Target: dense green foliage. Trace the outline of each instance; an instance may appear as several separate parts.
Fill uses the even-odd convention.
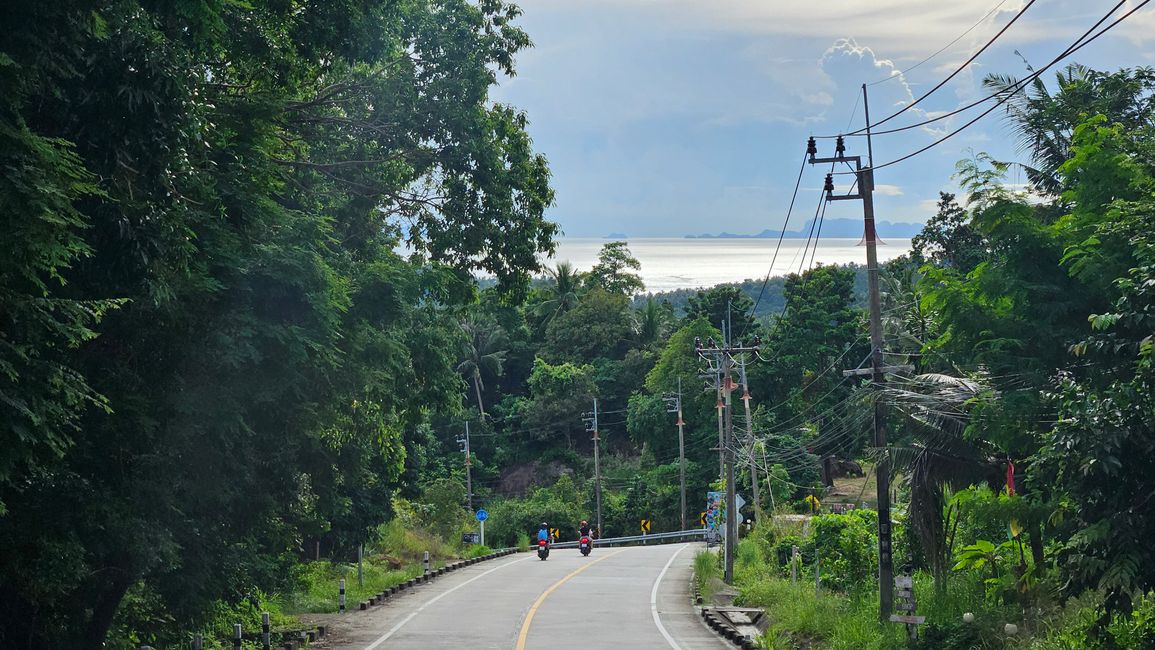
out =
[[[9,647],[99,647],[118,615],[130,626],[151,626],[120,607],[127,593],[143,591],[186,630],[212,613],[213,603],[284,585],[298,556],[320,544],[328,553],[354,547],[386,516],[405,471],[419,472],[416,430],[430,408],[450,410],[460,403],[456,350],[462,337],[449,312],[473,297],[468,271],[493,273],[510,296],[523,293],[539,252],[550,251],[556,227],[541,216],[552,199],[546,163],[530,146],[523,114],[486,99],[497,74],[513,74],[513,56],[530,41],[511,21],[519,11],[501,2],[332,2],[296,7],[275,2],[125,1],[93,8],[81,3],[11,2],[0,9],[7,36],[0,52],[0,200],[7,230],[0,279],[3,318],[0,498],[7,510],[0,531],[6,550],[0,565],[0,644]],[[406,259],[394,251],[403,241],[415,253]]]
[[[383,555],[427,543],[455,553],[472,522],[466,503],[490,509],[489,543],[520,546],[543,519],[571,538],[580,519],[594,520],[593,433],[600,439],[602,535],[634,533],[643,517],[659,532],[682,526],[677,403],[683,423],[688,522],[696,522],[706,492],[717,486],[721,377],[694,350],[695,341],[762,342],[760,354],[740,358],[733,378],[738,475],[758,525],[739,550],[744,598],[778,607],[791,635],[830,641],[829,616],[847,621],[834,646],[883,647],[894,639],[869,614],[877,538],[872,511],[819,515],[806,530],[782,530],[745,486],[781,509],[809,510],[805,497],[825,499],[821,461],[887,454],[901,476],[895,552],[928,586],[941,647],[991,637],[996,615],[1018,620],[1044,643],[1043,623],[1090,634],[1104,647],[1140,647],[1149,636],[1155,573],[1149,503],[1155,484],[1143,463],[1155,450],[1155,76],[1147,69],[1103,73],[1074,67],[1006,104],[1031,160],[1013,164],[978,153],[958,164],[959,197],[944,194],[909,256],[887,265],[882,277],[887,362],[916,367],[878,392],[842,372],[868,359],[862,268],[821,266],[782,278],[643,297],[638,263],[624,242],[608,242],[592,269],[538,266],[558,231],[543,215],[553,198],[547,163],[531,146],[523,113],[489,100],[489,89],[531,42],[515,24],[520,10],[500,0],[348,0],[290,5],[266,0],[124,0],[103,6],[18,0],[0,8],[7,35],[0,54],[0,304],[0,646],[19,648],[169,646],[233,613],[255,614],[255,603],[295,611],[328,607],[315,598],[365,541],[376,554],[373,585],[400,579],[410,568]],[[819,601],[784,583],[787,550],[798,543],[807,566],[820,561],[832,601]],[[872,449],[870,406],[885,405],[891,447]],[[1034,194],[1010,191],[1003,177],[1014,164],[1026,165]],[[948,622],[965,605],[989,618],[975,632]],[[470,457],[456,442],[470,426]]]

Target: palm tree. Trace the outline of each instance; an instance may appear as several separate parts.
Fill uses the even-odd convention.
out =
[[[942,374],[928,373],[887,383],[883,398],[913,422],[916,429],[915,439],[906,447],[891,447],[881,451],[890,456],[892,470],[904,476],[911,494],[909,523],[918,535],[930,564],[936,588],[943,591],[952,550],[945,523],[946,489],[959,489],[982,483],[993,483],[998,480],[1002,456],[996,446],[984,441],[963,436],[975,410],[998,397],[983,376],[955,377]]]
[[[565,261],[557,262],[556,268],[546,270],[551,279],[550,289],[552,294],[551,298],[540,303],[537,309],[540,315],[548,314],[547,321],[574,308],[579,302],[579,291],[581,286],[583,274],[577,271],[571,262]]]
[[[1103,73],[1073,63],[1056,73],[1056,90],[1053,94],[1039,76],[1026,85],[1011,75],[989,74],[982,83],[1003,99],[1008,122],[1018,138],[1021,149],[1031,155],[1033,165],[1022,165],[1036,191],[1052,195],[1059,193],[1058,168],[1071,157],[1072,138],[1076,127],[1088,117],[1102,113],[1112,123],[1119,122],[1130,130],[1150,125],[1155,101],[1151,96],[1155,86],[1155,72],[1148,68],[1125,69],[1114,73]]]
[[[654,344],[663,338],[668,328],[668,322],[667,315],[662,308],[654,299],[650,297],[641,309],[634,312],[634,329],[639,342],[644,346]]]
[[[457,371],[462,373],[472,382],[476,397],[480,415],[483,419],[485,415],[482,393],[484,387],[482,372],[498,378],[503,374],[503,365],[508,351],[503,347],[507,344],[505,332],[495,322],[484,323],[474,319],[467,319],[460,324],[467,336],[463,346],[463,358],[456,367]]]
[[[916,366],[921,370],[926,369],[925,357],[921,354],[929,341],[939,333],[933,314],[924,304],[922,285],[923,274],[911,264],[898,268],[893,268],[880,277],[882,288],[882,322],[887,351],[912,357]]]

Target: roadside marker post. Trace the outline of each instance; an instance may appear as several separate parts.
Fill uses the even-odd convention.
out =
[[[816,598],[820,597],[820,584],[821,580],[820,573],[821,562],[820,561],[820,557],[816,556],[815,561],[815,594]]]
[[[242,642],[243,635],[242,624],[234,624],[234,650],[242,650],[243,640]]]
[[[430,555],[428,551],[424,551],[423,558],[423,575],[427,576],[430,572]]]
[[[893,614],[888,617],[891,622],[903,623],[906,625],[908,638],[914,640],[918,638],[918,625],[925,623],[925,616],[915,615],[916,605],[913,587],[913,580],[911,576],[895,576],[894,581],[896,599],[895,607],[902,614]]]
[[[339,579],[339,613],[344,613],[346,608],[346,587],[344,579]]]
[[[267,612],[262,612],[262,646],[263,650],[270,650],[271,646],[270,625],[270,614]]]

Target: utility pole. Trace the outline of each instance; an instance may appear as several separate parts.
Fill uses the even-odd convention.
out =
[[[472,500],[473,496],[472,490],[471,471],[470,428],[469,422],[465,421],[465,433],[463,438],[458,438],[457,443],[461,445],[464,453],[464,464],[466,472],[467,484],[467,505],[469,512],[473,512]]]
[[[677,418],[679,449],[680,479],[681,509],[681,530],[686,530],[686,498],[685,465],[684,426],[684,421],[682,411],[682,397],[681,376],[678,380],[678,391],[674,397],[664,398],[668,406],[667,412],[677,412]]]
[[[595,487],[596,509],[597,533],[599,539],[602,535],[601,485],[600,482],[600,462],[599,447],[600,437],[598,425],[598,402],[594,397],[592,417],[587,417],[583,418],[587,425],[587,431],[592,433],[595,467]]]
[[[734,387],[731,374],[734,363],[733,355],[757,350],[762,342],[756,335],[750,346],[734,345],[727,340],[720,346],[716,345],[712,339],[707,339],[705,346],[697,336],[694,341],[695,351],[701,358],[708,359],[712,356],[723,377],[720,386],[724,399],[725,436],[723,447],[726,461],[726,513],[725,562],[724,581],[733,584],[733,566],[738,530],[734,468],[735,464],[732,419],[731,394]]]
[[[717,388],[717,397],[716,408],[717,412],[718,434],[719,468],[719,477],[724,476],[725,470],[725,457],[724,406],[721,367],[716,365],[713,369]]]
[[[858,194],[834,195],[833,174],[827,174],[824,188],[828,201],[862,199],[864,216],[864,237],[866,246],[870,321],[871,355],[871,368],[869,372],[876,390],[873,410],[874,446],[882,451],[876,468],[878,512],[880,620],[887,621],[893,606],[893,581],[892,526],[890,511],[890,459],[885,450],[888,443],[882,401],[878,398],[885,381],[884,372],[896,369],[883,366],[882,354],[883,342],[879,288],[879,272],[876,249],[877,239],[873,201],[874,181],[872,161],[872,147],[866,85],[862,85],[866,123],[868,162],[864,168],[861,156],[846,156],[844,139],[840,135],[836,141],[836,155],[832,158],[818,158],[815,138],[809,138],[807,151],[810,164],[835,163],[854,163]],[[860,371],[848,371],[848,375],[864,374]]]
[[[743,354],[740,358],[740,380],[743,387],[743,394],[742,398],[744,405],[747,427],[747,436],[750,444],[749,467],[752,489],[754,509],[760,524],[761,512],[760,492],[755,454],[755,439],[753,434],[749,387],[746,371],[746,358]]]

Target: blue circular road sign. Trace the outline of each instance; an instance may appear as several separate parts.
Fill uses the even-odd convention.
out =
[[[488,515],[487,511],[483,509],[479,509],[476,513],[477,520],[482,522],[488,520]]]

